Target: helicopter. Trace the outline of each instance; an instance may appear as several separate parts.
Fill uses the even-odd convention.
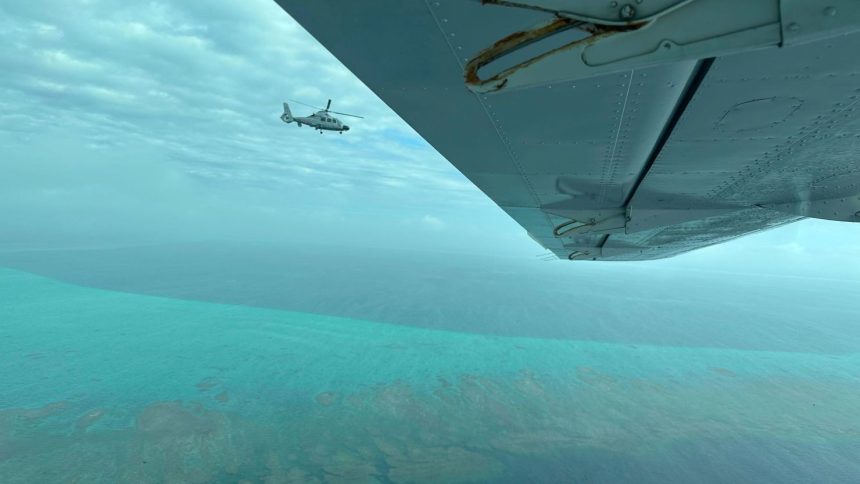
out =
[[[333,111],[330,110],[331,102],[330,98],[325,108],[320,108],[297,101],[289,101],[319,110],[309,117],[293,117],[287,102],[283,102],[283,113],[280,118],[283,122],[287,123],[296,122],[299,127],[305,124],[312,127],[317,130],[322,134],[323,130],[330,131],[337,131],[340,135],[351,128],[344,124],[338,119],[332,116],[331,113],[363,119],[363,117],[351,114]]]

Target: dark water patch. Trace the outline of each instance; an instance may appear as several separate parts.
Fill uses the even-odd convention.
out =
[[[735,377],[736,373],[729,370],[725,368],[712,368],[712,371],[717,374],[724,376],[731,377]]]
[[[752,482],[764,483],[853,482],[860,471],[860,444],[847,440],[840,443],[816,443],[774,438],[757,438],[747,434],[730,438],[705,438],[679,441],[666,447],[641,449],[631,452],[620,452],[610,448],[580,447],[573,449],[561,449],[553,455],[527,456],[512,454],[496,454],[505,464],[506,474],[499,482],[512,483],[530,482],[537,483],[577,482],[600,483],[629,482],[657,484],[671,482],[723,483]]]
[[[315,398],[316,402],[320,405],[325,406],[330,406],[339,403],[342,398],[341,394],[337,392],[323,392],[318,394]]]
[[[77,430],[83,431],[85,430],[105,416],[107,410],[103,408],[96,408],[89,411],[80,417],[77,421],[75,426]]]
[[[206,377],[195,385],[198,389],[198,390],[202,392],[207,391],[219,385],[220,385],[221,381],[217,378],[213,377]]]
[[[27,408],[0,410],[3,414],[5,418],[12,418],[29,422],[38,422],[46,418],[60,414],[68,410],[70,403],[67,401],[59,401],[49,403],[37,408]]]

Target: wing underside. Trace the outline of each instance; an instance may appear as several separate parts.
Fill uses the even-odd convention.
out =
[[[703,59],[688,59],[499,92],[478,93],[466,87],[463,76],[470,60],[496,41],[557,19],[553,12],[462,1],[383,0],[371,2],[281,0],[277,2],[457,168],[529,232],[532,238],[561,258],[592,260],[640,260],[667,257],[794,221],[809,216],[855,222],[860,211],[860,162],[860,120],[858,106],[860,34],[843,35],[789,47],[762,48]],[[532,45],[503,61],[513,64],[549,46]]]

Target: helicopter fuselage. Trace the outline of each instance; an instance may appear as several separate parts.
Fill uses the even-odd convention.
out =
[[[350,128],[342,123],[336,118],[323,114],[318,113],[307,117],[292,117],[289,121],[285,120],[285,122],[296,122],[299,127],[306,125],[321,131],[332,131],[341,132],[348,131]]]

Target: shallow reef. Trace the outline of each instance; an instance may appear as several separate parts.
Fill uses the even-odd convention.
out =
[[[373,385],[352,393],[329,391],[307,396],[308,404],[283,407],[263,418],[252,418],[213,395],[204,401],[162,401],[149,403],[128,414],[128,409],[95,408],[81,412],[78,401],[55,402],[36,408],[13,408],[0,411],[0,471],[8,483],[76,479],[89,482],[460,482],[513,481],[526,462],[541,462],[558,467],[584,456],[601,456],[566,472],[585,472],[609,458],[624,464],[606,478],[632,478],[684,442],[740,440],[764,440],[811,450],[810,441],[828,435],[841,437],[829,445],[850,455],[856,448],[860,427],[849,415],[860,406],[860,396],[847,397],[849,388],[807,381],[808,388],[762,382],[739,384],[723,371],[712,371],[713,378],[730,379],[734,395],[743,394],[748,404],[713,393],[706,399],[708,385],[696,388],[680,383],[623,380],[592,369],[578,368],[566,383],[525,370],[507,380],[468,373],[453,381],[439,378],[435,387],[424,391],[404,381]],[[781,407],[764,408],[754,402],[759,398],[782,402]]]

